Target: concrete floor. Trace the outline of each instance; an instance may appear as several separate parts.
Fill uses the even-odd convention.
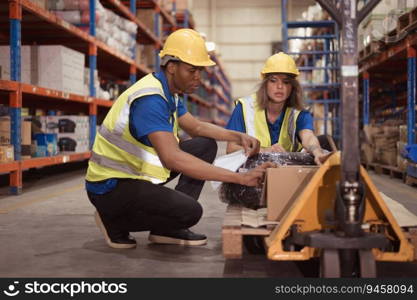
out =
[[[108,248],[93,220],[94,209],[88,200],[84,188],[83,178],[85,169],[80,169],[62,174],[45,176],[25,183],[22,196],[5,196],[6,188],[0,190],[0,225],[0,277],[282,277],[317,277],[318,261],[298,262],[276,262],[267,260],[264,255],[253,255],[245,254],[242,260],[225,260],[222,255],[221,227],[226,204],[221,203],[210,185],[206,184],[200,200],[204,208],[204,216],[194,230],[206,234],[210,242],[204,247],[190,247],[154,245],[147,243],[147,232],[134,233],[139,246],[132,250],[118,250]],[[371,174],[374,182],[382,192],[402,203],[417,215],[417,188],[407,186],[397,179],[391,179],[385,175]],[[417,277],[417,263],[378,263],[378,277]]]

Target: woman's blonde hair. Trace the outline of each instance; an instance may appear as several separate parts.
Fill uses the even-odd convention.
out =
[[[267,73],[263,79],[256,93],[258,105],[263,109],[266,109],[269,98],[267,92],[267,83],[272,75],[281,74],[285,74],[290,81],[292,88],[291,94],[290,94],[285,103],[286,107],[293,107],[299,110],[304,110],[304,105],[301,86],[296,77],[290,74],[282,73]]]

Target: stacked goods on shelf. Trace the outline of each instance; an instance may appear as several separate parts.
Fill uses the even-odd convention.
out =
[[[142,64],[151,69],[155,69],[155,49],[154,45],[150,45],[138,44],[137,43],[136,48],[135,60],[137,64]]]
[[[156,28],[158,28],[159,32],[163,32],[163,20],[161,17],[155,18],[156,13],[154,9],[139,9],[136,13],[136,17],[148,28],[156,32]],[[136,49],[136,60],[151,69],[155,68],[155,47],[151,44],[147,45],[143,44],[137,44]]]
[[[79,52],[60,45],[41,45],[39,46],[22,46],[22,51],[21,76],[22,82],[31,84],[47,88],[59,90],[68,93],[72,93],[81,95],[84,94],[83,80],[84,74],[85,55]],[[10,80],[10,46],[0,46],[0,63],[1,69],[5,71],[0,78],[6,80]]]
[[[327,130],[328,132],[332,132],[332,122],[331,120],[332,116],[332,112],[327,112],[327,121],[323,119],[325,119],[325,109],[324,104],[317,104],[317,103],[313,105],[313,112],[312,112],[315,118],[313,122],[314,124],[314,131],[316,135],[320,135],[325,134],[325,122],[327,122],[326,127],[327,125]]]
[[[11,129],[10,124],[10,119],[9,114],[8,107],[0,106],[0,163],[5,163],[10,162],[14,160],[14,151],[13,147],[10,143],[10,133]]]
[[[134,56],[134,48],[136,44],[137,25],[135,23],[121,17],[110,10],[104,8],[98,0],[96,0],[96,35],[97,39],[105,43],[109,46],[124,54],[130,58]],[[90,19],[89,4],[89,0],[80,0],[76,1],[62,0],[48,0],[47,7],[48,9],[53,11],[57,16],[79,27],[84,31],[89,32],[89,23]]]
[[[405,152],[405,148],[407,144],[407,125],[400,125],[399,128],[399,140],[397,143],[397,151],[398,149],[397,158],[397,167],[402,171],[406,171],[407,167],[407,160],[404,156]]]
[[[176,10],[178,11],[182,11],[188,9],[190,6],[191,8],[191,2],[193,1],[187,0],[162,0],[160,4],[162,8],[163,8],[168,11],[173,11],[174,2],[175,2]]]
[[[32,82],[36,85],[69,93],[84,95],[84,76],[85,56],[84,54],[66,47],[58,45],[45,46],[33,46],[37,51],[37,81],[32,79]]]
[[[33,52],[32,54],[33,49],[29,46],[21,46],[21,81],[29,84],[33,83],[31,78],[34,77],[31,75],[35,72],[33,63],[31,63],[31,57],[33,57]],[[0,46],[0,79],[5,80],[10,80],[10,46]]]
[[[36,156],[50,156],[69,152],[78,153],[89,151],[89,137],[90,129],[88,116],[63,115],[61,116],[41,116],[39,120],[41,124],[41,131],[43,132],[36,135],[38,140],[47,140],[53,150],[45,152],[42,148],[36,152],[40,154]]]
[[[1,106],[0,111],[0,163],[9,162],[14,161],[14,149],[12,144],[11,146],[11,122],[8,110],[8,107]],[[31,157],[31,121],[25,117],[22,116],[21,129],[21,153],[22,159],[26,159]]]
[[[48,8],[47,7],[47,1],[49,0],[28,0],[34,3],[40,7],[44,9]]]
[[[398,154],[401,150],[398,148],[400,139],[400,130],[398,121],[390,120],[381,125],[369,125],[364,127],[365,142],[364,140],[361,147],[365,163],[378,163],[394,167],[397,167],[398,158]]]
[[[361,57],[363,57],[373,53],[378,49],[378,45],[371,43],[381,41],[389,43],[395,42],[406,36],[406,32],[401,32],[400,20],[401,16],[417,6],[417,0],[382,0],[363,21],[360,25],[358,30],[359,34],[358,47],[359,51],[364,51]],[[358,4],[358,9],[362,8],[364,4],[362,0]]]

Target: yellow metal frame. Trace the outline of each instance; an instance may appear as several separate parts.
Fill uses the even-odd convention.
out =
[[[287,237],[292,225],[297,225],[298,232],[305,232],[324,229],[331,228],[325,221],[325,213],[329,210],[333,210],[336,197],[336,183],[340,178],[340,152],[336,152],[319,168],[303,191],[282,219],[279,225],[271,232],[270,236],[266,238],[266,243],[268,248],[267,255],[270,260],[306,260],[319,255],[319,249],[309,247],[305,247],[299,251],[284,251],[282,242]],[[414,247],[407,239],[371,180],[365,169],[361,166],[360,171],[361,178],[364,183],[366,192],[365,199],[365,205],[364,224],[385,224],[387,229],[384,234],[388,238],[395,241],[399,241],[399,248],[398,252],[385,252],[378,249],[372,249],[375,259],[379,261],[413,261],[414,257]]]

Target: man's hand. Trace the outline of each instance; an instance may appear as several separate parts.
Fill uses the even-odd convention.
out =
[[[260,141],[255,138],[243,133],[240,134],[240,139],[239,144],[244,148],[246,156],[250,156],[254,155],[258,153],[260,149]]]
[[[331,152],[329,152],[320,148],[321,149],[315,149],[312,154],[314,155],[314,160],[317,165],[322,165],[327,158],[333,153]]]
[[[264,175],[266,171],[267,168],[275,168],[278,166],[274,163],[270,162],[266,162],[261,165],[245,173],[239,173],[241,176],[239,184],[243,185],[256,187],[261,185],[264,179]]]
[[[273,145],[270,147],[264,148],[260,151],[263,152],[287,152],[282,146],[277,143]]]

